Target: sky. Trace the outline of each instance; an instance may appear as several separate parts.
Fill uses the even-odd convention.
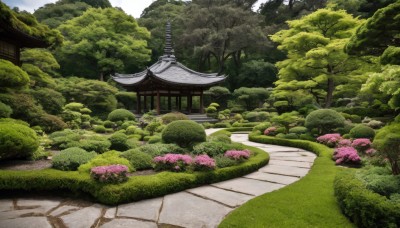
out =
[[[143,10],[151,4],[154,0],[109,0],[111,4],[115,7],[116,6],[121,7],[126,13],[135,17],[135,18],[139,18]],[[12,8],[17,7],[21,10],[25,10],[32,13],[37,9],[45,4],[49,3],[53,3],[57,1],[58,0],[0,0]],[[267,0],[259,0],[256,4],[254,8],[254,9],[258,9],[260,4],[266,1]]]

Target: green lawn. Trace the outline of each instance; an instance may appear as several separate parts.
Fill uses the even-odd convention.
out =
[[[270,141],[274,141],[274,144],[284,144],[288,146],[302,147],[305,149],[319,153],[319,157],[315,161],[312,169],[307,176],[296,182],[286,187],[274,192],[265,194],[250,201],[234,211],[220,224],[220,227],[342,227],[355,227],[341,212],[334,196],[333,181],[336,174],[340,170],[331,159],[332,151],[325,146],[298,140],[288,145],[287,140],[265,140],[266,138],[262,136],[257,136],[255,141],[261,138],[263,142]]]

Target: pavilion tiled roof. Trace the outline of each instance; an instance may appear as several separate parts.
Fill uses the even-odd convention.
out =
[[[226,79],[226,77],[217,75],[217,73],[208,74],[197,72],[188,68],[182,64],[177,61],[174,55],[174,51],[172,47],[171,34],[171,26],[168,21],[166,29],[166,43],[164,51],[164,55],[160,57],[158,62],[149,67],[145,70],[141,72],[133,74],[116,74],[112,76],[113,80],[120,84],[124,86],[138,86],[147,80],[152,78],[157,79],[162,82],[167,84],[189,86],[196,86],[205,87],[220,83]]]

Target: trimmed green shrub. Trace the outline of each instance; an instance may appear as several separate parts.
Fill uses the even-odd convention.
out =
[[[9,118],[12,113],[13,112],[11,107],[1,102],[0,103],[0,118]]]
[[[16,88],[26,86],[30,81],[28,74],[19,67],[15,65],[9,61],[2,59],[0,59],[0,87],[12,88]]]
[[[110,147],[112,150],[125,151],[129,149],[130,149],[127,143],[128,136],[123,133],[119,132],[117,132],[110,136],[108,140],[111,142],[111,147]]]
[[[379,152],[383,157],[387,159],[390,164],[391,169],[393,174],[396,175],[400,174],[400,166],[399,162],[400,158],[400,149],[399,151],[400,145],[400,123],[395,122],[386,126],[379,130],[375,137],[373,141],[373,145]]]
[[[224,154],[227,149],[227,148],[226,144],[222,143],[214,142],[202,142],[204,143],[197,144],[197,145],[193,147],[192,153],[196,155],[206,154],[212,157],[219,155]]]
[[[320,135],[330,133],[336,128],[344,126],[345,118],[337,112],[333,110],[329,109],[322,109],[313,111],[306,117],[305,122],[305,126],[310,130],[317,128]]]
[[[135,134],[137,127],[135,126],[130,126],[126,128],[126,132],[124,132],[128,135],[132,135]]]
[[[374,138],[375,134],[375,130],[370,127],[366,126],[362,124],[358,124],[360,125],[357,125],[351,129],[349,134],[350,134],[352,138],[367,138],[371,139]]]
[[[152,157],[161,156],[168,153],[181,154],[183,154],[187,151],[174,144],[147,144],[140,147],[139,146],[139,150],[143,152],[152,156]]]
[[[118,125],[113,122],[109,120],[105,120],[103,124],[105,128],[113,128],[118,127],[116,126]]]
[[[391,172],[385,167],[370,167],[366,169],[357,170],[356,175],[358,179],[362,180],[365,184],[366,188],[374,192],[387,197],[388,198],[395,193],[400,193],[400,177],[398,176],[391,175]]]
[[[132,121],[124,121],[123,124],[121,124],[120,128],[123,129],[127,130],[129,127],[136,127],[137,123],[138,122]]]
[[[287,134],[283,137],[286,139],[299,139],[299,136],[297,134],[293,133],[288,133],[290,134]]]
[[[39,147],[39,141],[35,131],[28,127],[20,124],[7,122],[0,122],[0,160],[12,158],[27,158],[31,156]]]
[[[81,103],[76,102],[72,102],[67,104],[64,106],[64,109],[76,112],[79,112],[80,114],[80,110],[84,108],[84,105]]]
[[[132,149],[122,153],[121,157],[126,158],[135,169],[138,170],[151,169],[152,167],[152,158],[149,154],[139,151],[141,150],[136,149]]]
[[[98,155],[92,159],[87,163],[80,166],[79,165],[78,171],[81,173],[90,173],[90,169],[94,167],[101,166],[113,165],[115,164],[124,165],[128,167],[130,172],[134,172],[135,170],[127,159],[120,157],[121,153],[117,151],[109,151],[99,155]]]
[[[133,149],[138,147],[141,146],[141,143],[137,138],[129,136],[126,142],[126,144],[129,149]]]
[[[207,137],[207,141],[210,142],[217,142],[221,143],[230,144],[231,142],[231,138],[229,136],[221,134],[222,135],[215,135]]]
[[[195,122],[190,120],[179,120],[171,123],[167,125],[167,127],[163,130],[162,134],[162,138],[165,143],[174,143],[182,147],[187,147],[194,144],[206,141],[206,135],[203,127]]]
[[[296,127],[294,127],[289,129],[289,133],[293,133],[299,135],[307,133],[308,129],[306,127],[298,126]]]
[[[79,147],[86,150],[87,151],[94,151],[98,153],[103,153],[109,150],[111,143],[105,138],[98,138],[94,139],[89,139],[81,140],[78,145],[78,147]]]
[[[215,123],[214,126],[214,128],[230,128],[231,126],[229,122],[218,122],[220,123]]]
[[[39,103],[47,113],[55,115],[61,113],[66,101],[65,100],[65,99],[61,93],[49,88],[40,88],[35,90],[31,90],[31,93],[33,96]]]
[[[312,136],[309,134],[301,134],[299,137],[299,139],[304,140],[311,141],[315,141],[316,139]]]
[[[57,116],[44,113],[33,120],[32,123],[39,125],[45,132],[49,133],[62,130],[68,127],[68,126],[61,118]]]
[[[134,109],[134,105],[136,101],[137,98],[136,93],[132,92],[119,92],[115,95],[117,99],[117,100],[124,105],[126,109]]]
[[[0,123],[10,123],[23,125],[28,127],[30,126],[29,123],[25,122],[26,121],[10,118],[0,118]]]
[[[244,117],[244,119],[249,121],[252,122],[262,122],[268,120],[270,118],[270,114],[267,112],[248,112]]]
[[[162,140],[161,136],[157,135],[153,136],[152,135],[148,141],[149,144],[161,143],[162,141]]]
[[[223,168],[237,165],[240,162],[237,160],[231,159],[227,157],[226,157],[223,155],[217,155],[219,156],[215,156],[214,158],[216,162],[217,167],[219,168]]]
[[[391,202],[385,197],[366,189],[365,184],[356,178],[354,172],[348,171],[339,174],[335,179],[334,186],[335,194],[338,203],[343,213],[358,227],[400,227],[400,204],[395,204]]]
[[[135,115],[131,112],[125,109],[117,109],[108,114],[108,120],[115,122],[115,121],[119,121],[134,120],[136,119]]]
[[[185,114],[178,112],[171,112],[166,114],[161,117],[162,121],[164,124],[168,124],[174,121],[181,120],[188,120],[188,118]]]
[[[268,128],[272,126],[270,122],[265,122],[261,123],[257,125],[253,128],[253,130],[257,130],[263,132]]]
[[[76,147],[72,147],[61,151],[60,154],[55,155],[52,160],[52,164],[53,168],[66,171],[72,171],[77,170],[79,166],[88,162],[96,156],[96,152],[87,152],[86,150]]]
[[[232,127],[252,127],[252,128],[260,124],[260,122],[254,122],[242,123],[236,122],[232,124]]]
[[[104,126],[100,125],[96,126],[95,126],[93,130],[94,132],[99,133],[106,133],[106,128]]]

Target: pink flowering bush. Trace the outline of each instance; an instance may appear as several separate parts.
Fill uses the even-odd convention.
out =
[[[337,147],[350,147],[352,145],[352,141],[348,139],[342,139],[337,143]]]
[[[361,159],[357,153],[357,150],[352,147],[338,147],[340,148],[336,148],[334,153],[333,157],[336,162],[336,164],[359,164],[361,163]]]
[[[215,160],[207,155],[199,155],[194,158],[194,169],[200,171],[206,171],[215,169],[216,165]]]
[[[230,150],[225,152],[224,156],[237,161],[244,161],[244,160],[249,158],[250,156],[250,151],[246,149],[244,150]]]
[[[155,164],[155,169],[158,170],[167,170],[179,172],[180,171],[184,171],[191,165],[193,161],[192,157],[188,155],[176,154],[167,154],[163,156],[158,156],[153,159],[153,161]]]
[[[328,146],[331,147],[335,147],[340,140],[342,140],[342,138],[340,134],[326,134],[317,138],[317,140],[318,142]]]
[[[264,131],[264,135],[273,136],[275,136],[277,133],[277,128],[275,127],[270,127],[268,128]]]
[[[351,146],[355,148],[359,153],[365,154],[367,150],[371,148],[372,144],[373,143],[369,140],[371,139],[363,138],[359,138],[354,140]],[[371,154],[371,151],[369,151],[369,154]]]
[[[129,178],[127,177],[128,167],[124,165],[110,165],[108,166],[102,166],[94,167],[92,168],[90,173],[92,178],[100,182],[105,183],[120,183],[125,181]]]
[[[368,149],[364,152],[368,155],[372,156],[377,152],[374,148],[370,148]]]

